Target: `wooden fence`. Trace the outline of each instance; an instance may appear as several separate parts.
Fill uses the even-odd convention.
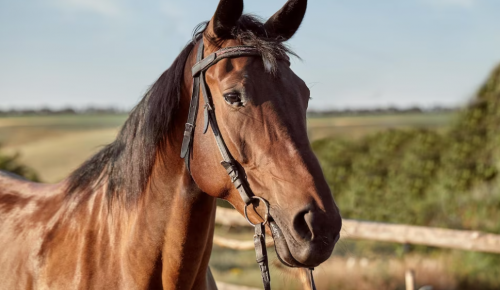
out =
[[[445,248],[450,248],[463,250],[496,253],[500,253],[500,235],[491,234],[477,231],[467,231],[406,225],[384,223],[352,220],[344,219],[341,233],[341,237],[348,239],[357,239],[399,243],[424,245]],[[223,208],[218,208],[216,215],[216,223],[228,226],[250,226],[244,218],[235,210]],[[244,242],[215,236],[214,243],[220,246],[240,250],[253,249],[253,241]],[[274,245],[271,239],[267,241],[268,246]]]
[[[341,238],[352,239],[357,239],[408,244],[414,244],[471,251],[475,251],[495,253],[500,253],[500,235],[491,234],[477,231],[471,231],[453,230],[441,228],[433,228],[417,226],[353,220],[344,219],[341,234]],[[235,227],[251,227],[245,219],[236,210],[218,207],[216,214],[215,222],[221,225]],[[214,236],[213,243],[222,247],[238,250],[250,250],[254,248],[253,241],[242,241],[224,238],[219,236]],[[406,290],[415,290],[415,272],[408,268],[405,274]],[[298,274],[306,279],[300,279],[303,285],[304,289],[309,289],[310,282],[304,270]],[[222,289],[251,289],[249,288],[238,288],[238,286],[224,285]],[[265,244],[269,247],[274,244],[272,238],[267,238]],[[427,289],[425,286],[419,289]]]

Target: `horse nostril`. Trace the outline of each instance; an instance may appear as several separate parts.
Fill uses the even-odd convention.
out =
[[[298,236],[305,240],[309,241],[313,239],[312,218],[312,213],[308,210],[304,210],[300,212],[294,217],[293,224],[294,229]]]

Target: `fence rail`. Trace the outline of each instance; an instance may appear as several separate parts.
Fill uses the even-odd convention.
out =
[[[406,225],[350,220],[344,218],[341,236],[347,239],[357,239],[408,244],[415,244],[472,251],[496,253],[500,253],[500,235],[493,234],[476,231],[467,231]],[[216,215],[216,223],[228,226],[250,226],[242,216],[234,210],[218,207]],[[215,244],[221,246],[240,250],[253,248],[253,243],[222,238],[217,236],[213,238]],[[273,244],[272,240],[267,242],[268,247]]]

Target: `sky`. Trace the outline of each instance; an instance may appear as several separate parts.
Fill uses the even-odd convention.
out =
[[[308,9],[301,28],[288,43],[303,60],[292,59],[292,69],[304,80],[311,90],[310,109],[368,108],[393,106],[406,107],[458,106],[466,103],[485,79],[494,66],[500,63],[500,0],[309,0]],[[0,0],[0,109],[49,107],[60,108],[69,106],[79,108],[90,106],[130,109],[138,102],[148,88],[168,67],[191,37],[193,28],[199,23],[210,19],[218,4],[217,0],[15,0]],[[266,19],[279,10],[286,0],[246,0],[244,12],[258,15]]]

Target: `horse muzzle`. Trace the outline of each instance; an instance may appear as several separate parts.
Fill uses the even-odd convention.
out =
[[[312,268],[316,267],[325,261],[330,257],[333,250],[340,237],[339,232],[341,225],[337,226],[338,230],[332,230],[320,235],[313,235],[308,239],[301,239],[299,242],[290,231],[286,227],[284,232],[280,227],[277,222],[273,220],[269,224],[270,229],[275,243],[275,250],[280,261],[285,265],[289,267],[293,267]]]

